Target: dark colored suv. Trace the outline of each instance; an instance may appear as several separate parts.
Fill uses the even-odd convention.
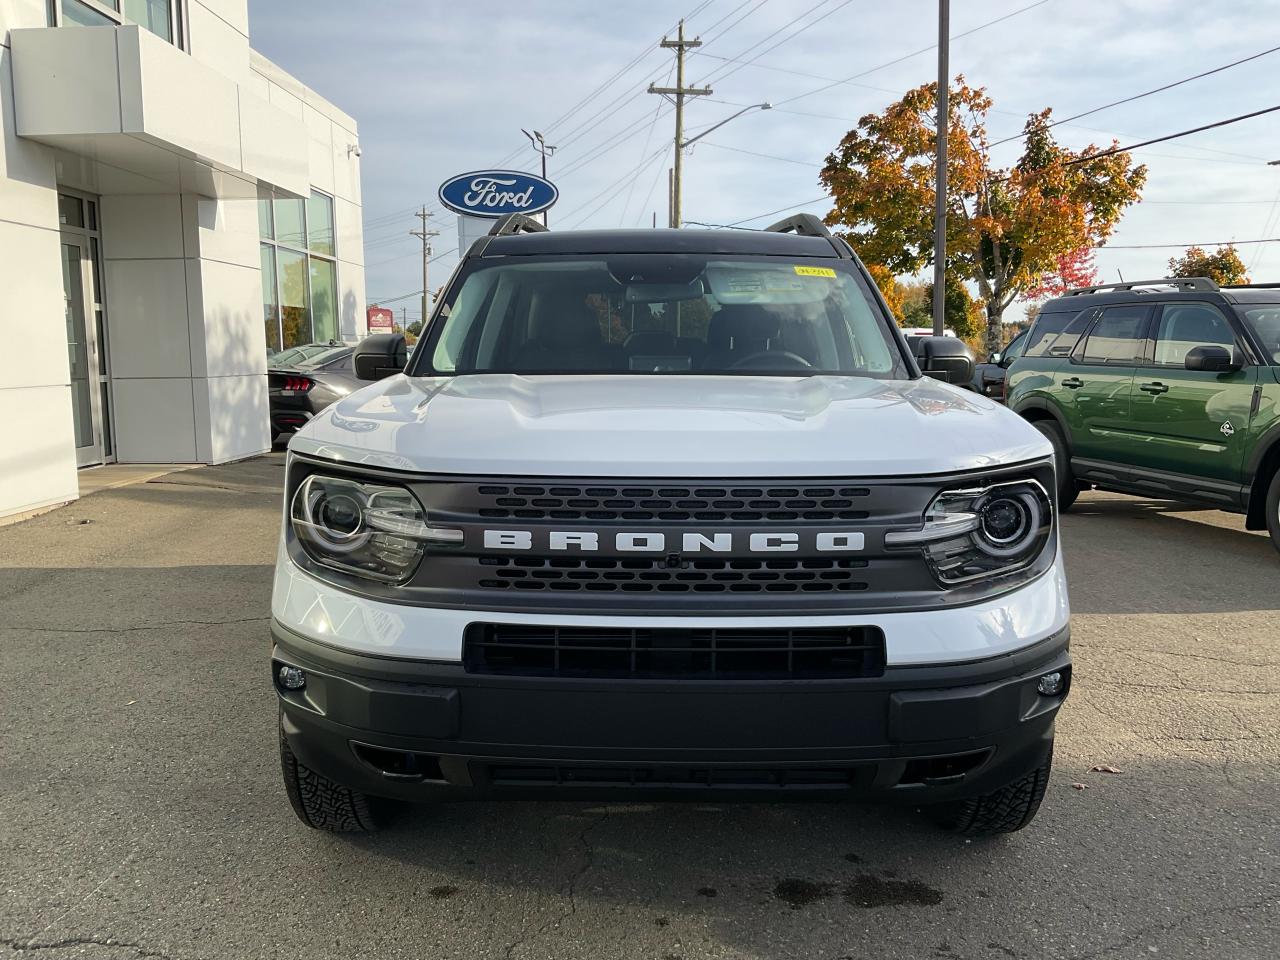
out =
[[[1247,529],[1267,530],[1280,550],[1280,284],[1220,287],[1210,279],[1193,278],[1108,285],[1073,291],[1044,305],[1030,333],[1023,354],[1011,367],[1008,382],[1008,405],[1043,432],[1057,450],[1060,507],[1069,506],[1082,485],[1208,505],[1247,515]]]

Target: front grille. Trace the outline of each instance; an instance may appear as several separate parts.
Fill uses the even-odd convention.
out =
[[[690,521],[707,522],[746,521],[848,521],[865,519],[869,515],[861,500],[872,493],[869,487],[838,485],[809,486],[595,485],[507,485],[485,484],[477,486],[479,517],[487,519],[517,519],[533,521]]]
[[[857,578],[855,571],[868,567],[868,560],[844,558],[823,558],[796,560],[705,559],[668,561],[664,558],[607,559],[547,558],[510,556],[483,556],[478,560],[484,570],[478,584],[485,589],[619,592],[716,593],[731,592],[742,593],[849,592],[867,590],[868,582]]]
[[[785,790],[790,791],[848,789],[857,784],[863,773],[860,767],[811,767],[743,768],[641,765],[582,765],[526,764],[522,765],[494,765],[489,768],[489,778],[494,786],[527,787],[580,787],[691,789],[714,789]]]
[[[464,635],[464,667],[469,674],[614,678],[871,678],[883,675],[886,657],[883,631],[875,627],[725,629],[707,628],[611,628],[536,626],[513,624],[470,624]]]

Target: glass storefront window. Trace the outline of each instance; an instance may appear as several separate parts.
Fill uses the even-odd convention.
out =
[[[257,202],[260,238],[264,240],[274,240],[274,233],[272,209],[272,198],[268,195],[260,195]]]
[[[59,193],[58,198],[59,225],[82,228],[85,226],[83,214],[83,205],[80,197]]]
[[[333,201],[331,197],[313,190],[307,204],[307,216],[309,235],[309,250],[329,256],[334,256],[334,218]]]
[[[282,350],[280,315],[277,291],[274,250],[270,244],[261,244],[260,249],[262,298],[267,350],[272,354]]]
[[[261,275],[267,347],[271,351],[285,350],[300,344],[341,339],[340,335],[333,197],[313,190],[307,198],[281,198],[264,191],[258,197],[258,220],[261,243]]]
[[[61,12],[57,22],[63,25],[92,26],[116,26],[128,23],[137,24],[169,43],[175,43],[174,22],[178,18],[180,35],[181,0],[61,0],[57,5]],[[182,38],[177,36],[177,44],[182,47]]]
[[[117,22],[109,16],[92,8],[76,0],[62,0],[61,6],[62,18],[63,23],[68,25],[89,26],[118,26]]]
[[[274,217],[277,242],[302,249],[306,249],[306,234],[304,200],[300,198],[295,199],[277,198],[274,201]]]
[[[282,248],[277,248],[277,263],[279,278],[280,304],[283,350],[312,340],[310,316],[309,279],[306,255]]]
[[[123,14],[128,20],[141,26],[168,42],[173,42],[170,5],[170,0],[124,0]]]
[[[336,272],[334,262],[317,258],[311,258],[310,262],[313,332],[315,342],[325,342],[338,339],[338,324],[336,294]]]

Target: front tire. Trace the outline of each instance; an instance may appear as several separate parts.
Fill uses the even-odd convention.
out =
[[[371,798],[310,769],[298,761],[281,730],[279,741],[279,750],[285,789],[295,814],[308,827],[338,833],[374,832],[385,824],[378,798]]]
[[[1044,420],[1032,422],[1032,426],[1044,435],[1053,447],[1057,482],[1057,504],[1060,513],[1070,508],[1078,496],[1079,488],[1071,469],[1069,453],[1062,433],[1055,423]]]
[[[1274,547],[1280,552],[1280,468],[1278,468],[1271,480],[1265,502],[1265,507],[1267,527]]]
[[[988,794],[943,805],[932,811],[935,821],[946,830],[972,837],[982,837],[1017,831],[1028,825],[1036,816],[1046,791],[1052,764],[1052,745],[1042,765],[1018,779]]]

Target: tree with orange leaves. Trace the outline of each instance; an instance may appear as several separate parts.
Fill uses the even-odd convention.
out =
[[[986,347],[993,351],[1003,344],[1001,325],[1005,307],[1058,267],[1059,258],[1073,251],[1101,244],[1113,231],[1125,209],[1138,199],[1146,178],[1146,167],[1134,166],[1129,154],[1091,145],[1078,152],[1061,146],[1051,137],[1049,109],[1030,116],[1024,127],[1022,156],[1010,169],[995,168],[990,161],[985,124],[992,102],[983,88],[969,88],[961,75],[949,95],[947,269],[954,277],[974,283],[986,310]],[[838,228],[864,259],[898,274],[918,272],[933,262],[934,161],[936,150],[936,84],[924,84],[881,112],[863,117],[828,157],[820,178],[835,202],[826,222]]]

